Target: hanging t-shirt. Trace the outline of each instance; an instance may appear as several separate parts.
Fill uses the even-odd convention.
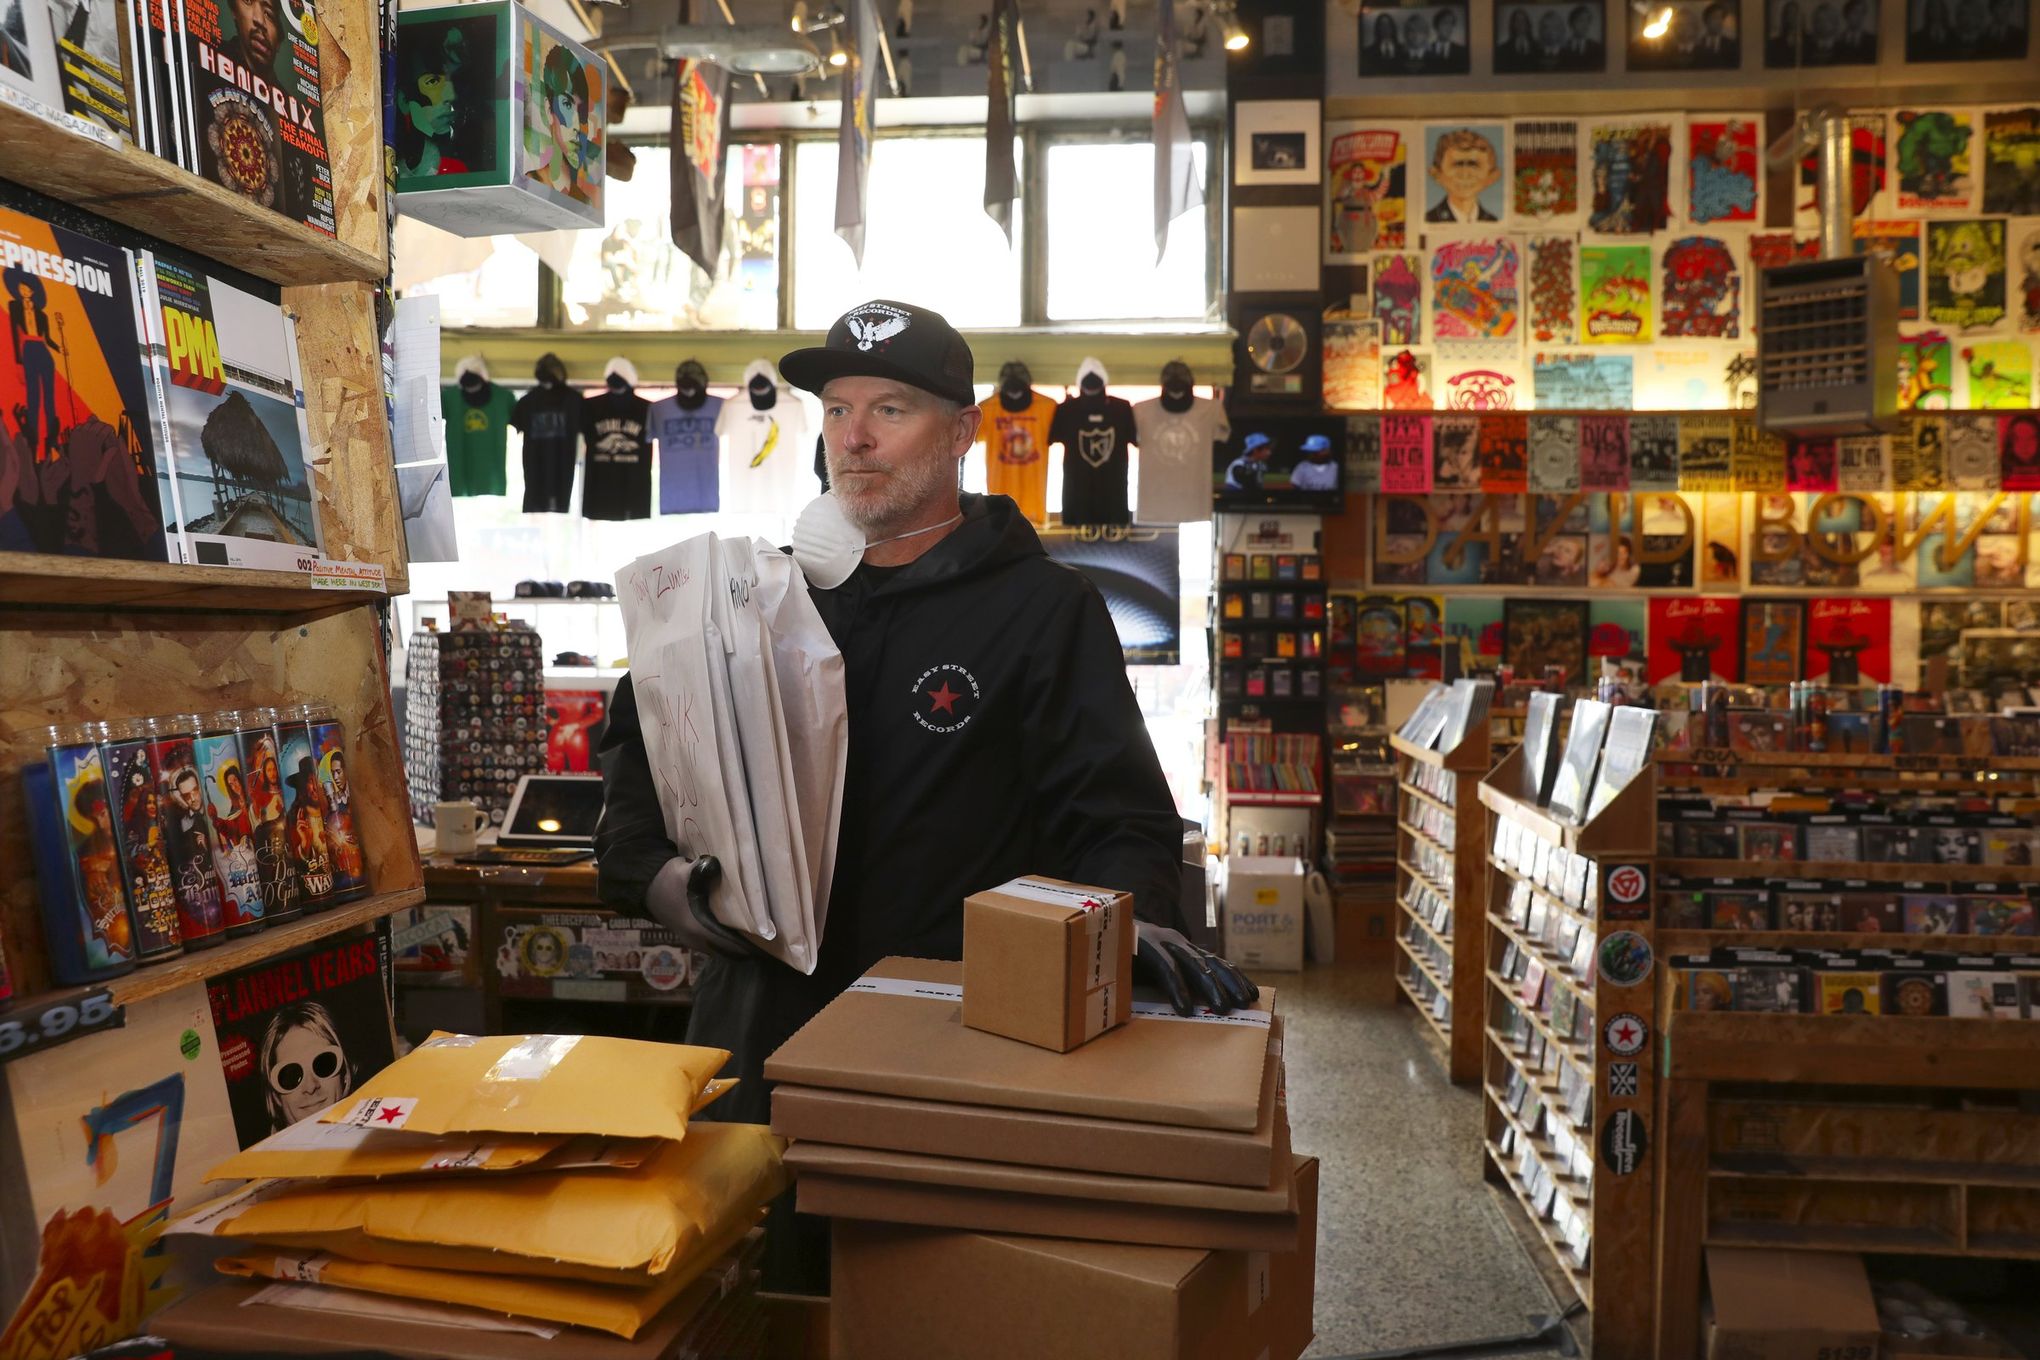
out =
[[[646,431],[651,402],[629,390],[617,391],[606,388],[586,398],[582,409],[582,433],[586,442],[586,470],[583,494],[583,514],[588,519],[613,520],[648,518],[651,512],[652,449]]]
[[[714,428],[722,438],[720,509],[726,513],[766,513],[794,515],[814,496],[806,417],[798,399],[782,387],[772,408],[757,410],[745,392],[725,401]]]
[[[511,410],[510,424],[522,433],[525,488],[522,507],[525,512],[566,512],[570,506],[578,446],[582,397],[569,386],[537,385],[520,397]]]
[[[506,455],[507,429],[515,398],[503,386],[490,384],[480,404],[471,403],[458,384],[442,387],[442,413],[444,420],[451,493],[456,496],[503,495],[506,491]]]
[[[652,404],[649,417],[650,432],[658,446],[659,470],[659,510],[661,514],[710,513],[719,510],[717,465],[719,444],[715,428],[724,398],[709,395],[693,410],[682,406],[677,397],[668,397]]]
[[[1051,422],[1050,442],[1062,445],[1062,522],[1069,525],[1128,524],[1128,446],[1137,441],[1135,421],[1130,403],[1107,394],[1078,395],[1061,402]]]
[[[979,432],[986,450],[986,486],[989,493],[1012,497],[1026,518],[1039,525],[1046,522],[1047,457],[1056,403],[1046,396],[1034,391],[1027,406],[1018,413],[1007,409],[997,392],[979,406],[983,416]]]
[[[1207,398],[1194,398],[1188,411],[1170,412],[1158,396],[1133,406],[1139,455],[1136,521],[1143,524],[1170,524],[1208,520],[1212,513],[1212,444],[1229,437],[1230,427],[1222,404]]]

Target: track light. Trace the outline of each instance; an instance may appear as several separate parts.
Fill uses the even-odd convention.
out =
[[[1238,22],[1237,5],[1230,0],[1221,0],[1210,5],[1210,14],[1219,20],[1223,30],[1223,47],[1230,52],[1239,52],[1248,49],[1251,40],[1245,28]]]
[[[1642,30],[1642,36],[1648,40],[1655,41],[1662,39],[1668,31],[1674,13],[1670,6],[1663,6]]]
[[[828,64],[831,68],[838,69],[844,68],[848,61],[848,56],[840,41],[832,30],[831,37],[831,44],[827,59]]]

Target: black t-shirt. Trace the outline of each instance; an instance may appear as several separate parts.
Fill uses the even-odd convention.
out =
[[[540,384],[526,392],[513,407],[509,423],[523,434],[522,458],[525,481],[522,509],[526,512],[564,512],[569,509],[576,461],[582,399],[571,387]]]
[[[1128,524],[1131,518],[1128,504],[1129,446],[1136,441],[1136,424],[1131,404],[1120,398],[1101,394],[1076,396],[1062,402],[1052,419],[1049,442],[1062,445],[1062,522],[1069,525]]]
[[[645,518],[651,514],[652,448],[646,437],[650,402],[627,389],[621,392],[605,389],[586,398],[581,411],[581,432],[586,442],[586,470],[583,495],[583,513],[586,518],[609,520]]]

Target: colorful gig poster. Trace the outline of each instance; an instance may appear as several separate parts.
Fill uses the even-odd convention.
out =
[[[1967,408],[1974,410],[2027,410],[2033,406],[2032,351],[2023,339],[1980,342],[1965,346],[1961,352],[1968,389]]]
[[[1618,415],[1581,416],[1579,425],[1580,489],[1590,492],[1626,492],[1630,487],[1629,423],[1626,417]]]
[[[1760,221],[1761,153],[1761,120],[1754,117],[1695,118],[1688,121],[1688,215],[1695,224],[1723,222],[1752,223]]]
[[[1432,251],[1432,294],[1433,338],[1438,341],[1457,339],[1497,339],[1513,335],[1517,328],[1519,259],[1515,242],[1508,237],[1439,243]]]
[[[1536,408],[1542,410],[1625,410],[1633,405],[1634,359],[1626,354],[1539,352],[1533,356],[1533,389]]]
[[[1513,183],[1511,197],[1512,212],[1519,221],[1542,223],[1575,218],[1580,210],[1580,124],[1571,120],[1517,120],[1512,126]]]
[[[2006,223],[2000,220],[1978,219],[1958,221],[1934,221],[1926,224],[1926,321],[1960,330],[1990,329],[2000,324],[2007,315]]]
[[[1736,675],[1740,617],[1739,602],[1733,598],[1705,597],[1690,598],[1657,596],[1649,599],[1647,683],[1655,685],[1671,680],[1690,684],[1731,681]]]
[[[1414,345],[1422,342],[1421,300],[1424,263],[1422,255],[1415,253],[1396,253],[1375,257],[1372,267],[1373,315],[1381,327],[1381,340],[1384,345]]]
[[[1742,276],[1730,245],[1715,237],[1685,236],[1672,241],[1664,247],[1659,309],[1661,335],[1666,338],[1739,339],[1740,335]]]
[[[1407,243],[1407,201],[1409,134],[1405,128],[1334,122],[1326,128],[1328,196],[1326,259],[1332,262],[1362,263],[1369,251],[1403,249]]]
[[[1892,679],[1891,632],[1892,601],[1887,598],[1843,598],[1810,600],[1807,619],[1806,677],[1842,686],[1869,683],[1889,683]]]
[[[1663,229],[1671,219],[1673,126],[1667,122],[1650,121],[1591,124],[1590,155],[1592,190],[1588,226],[1595,232],[1618,235],[1644,235]]]
[[[1983,212],[2019,216],[2040,215],[2040,108],[2023,108],[1987,111],[1984,116],[1983,183]]]
[[[1531,339],[1539,344],[1571,344],[1576,342],[1578,291],[1576,282],[1575,239],[1569,236],[1535,236],[1528,238],[1526,270],[1528,277],[1528,328]]]
[[[1900,109],[1895,115],[1897,175],[1897,206],[1900,213],[1968,209],[1973,201],[1972,152],[1973,116],[1965,111]]]
[[[2040,334],[2040,225],[2027,225],[2022,229],[2017,248],[2018,252],[2014,263],[2016,270],[2017,327],[2023,333]]]
[[[1420,354],[1404,347],[1391,353],[1384,348],[1382,396],[1383,406],[1390,410],[1430,410],[1434,403],[1432,393],[1432,358],[1428,353]]]
[[[1855,222],[1853,232],[1856,253],[1877,256],[1896,271],[1899,277],[1900,320],[1913,321],[1920,318],[1920,277],[1921,267],[1920,222],[1869,220]]]
[[[1654,338],[1650,270],[1650,248],[1646,245],[1582,244],[1579,252],[1581,341],[1588,344],[1645,344]]]

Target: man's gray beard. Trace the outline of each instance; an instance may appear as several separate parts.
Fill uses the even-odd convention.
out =
[[[956,491],[953,474],[937,465],[925,484],[904,482],[896,472],[881,497],[861,503],[839,495],[839,502],[848,520],[869,540],[876,540],[919,527],[913,522],[934,502],[939,490]],[[839,484],[837,468],[830,466],[831,486]]]

